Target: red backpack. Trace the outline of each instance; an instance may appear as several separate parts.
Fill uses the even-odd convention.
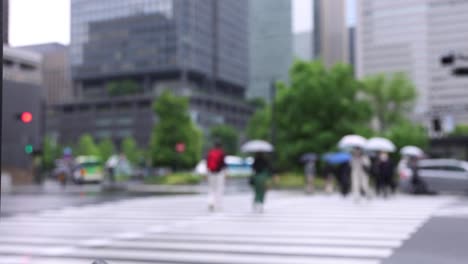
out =
[[[213,149],[209,151],[207,158],[207,166],[209,171],[212,172],[219,172],[222,168],[224,165],[224,152],[220,149]]]

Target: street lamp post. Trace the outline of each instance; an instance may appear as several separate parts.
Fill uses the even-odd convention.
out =
[[[276,80],[273,78],[270,85],[270,92],[271,112],[271,128],[270,136],[271,142],[274,146],[275,145],[276,139],[276,131],[275,112],[275,107],[276,87]]]

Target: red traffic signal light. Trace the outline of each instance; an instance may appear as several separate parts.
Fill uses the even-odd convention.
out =
[[[28,112],[22,112],[20,115],[20,120],[24,123],[28,123],[32,122],[33,117],[32,113]]]

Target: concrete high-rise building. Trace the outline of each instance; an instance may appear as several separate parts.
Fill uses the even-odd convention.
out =
[[[418,89],[418,98],[413,116],[417,120],[423,121],[428,127],[433,128],[432,124],[435,119],[445,122],[452,123],[468,122],[468,78],[457,77],[452,75],[450,69],[443,67],[440,63],[440,58],[449,52],[468,53],[468,19],[466,15],[468,10],[468,1],[448,1],[426,0],[396,1],[384,0],[357,0],[357,29],[356,33],[357,51],[357,72],[359,77],[379,73],[405,72]]]
[[[3,44],[9,44],[9,0],[3,0],[2,7],[2,28]]]
[[[330,67],[337,63],[349,63],[349,47],[348,32],[346,10],[346,0],[314,0],[313,4],[314,30],[313,42],[314,48],[314,58],[319,58],[323,60],[324,64],[328,67]]]
[[[290,0],[278,0],[274,1],[268,0],[249,0],[249,42],[250,54],[249,58],[250,62],[249,67],[250,74],[249,78],[248,97],[253,98],[258,97],[263,98],[269,101],[271,96],[271,85],[273,80],[280,81],[288,81],[288,72],[291,65],[293,54],[292,41],[291,12],[292,4]]]
[[[168,89],[179,95],[187,96],[190,100],[191,117],[204,131],[208,131],[209,127],[221,123],[229,124],[240,130],[244,128],[252,111],[251,107],[245,103],[245,93],[248,81],[248,0],[209,0],[201,1],[179,0],[102,0],[98,1],[80,0],[71,0],[71,39],[70,52],[75,102],[58,104],[51,107],[50,132],[57,135],[60,142],[74,142],[83,133],[90,133],[99,139],[109,137],[118,142],[124,137],[133,136],[141,146],[148,143],[151,130],[156,119],[151,107],[153,100],[162,92]],[[129,84],[137,87],[131,94],[116,96],[110,88]]]
[[[41,58],[40,54],[9,47],[5,45],[3,46],[2,107],[2,112],[1,163],[2,177],[8,177],[15,184],[28,183],[32,183],[33,178],[32,169],[32,157],[25,152],[25,146],[30,145],[37,149],[41,147],[41,141],[44,129],[44,99],[42,95],[42,91]],[[32,114],[32,120],[28,123],[21,122],[18,117],[24,112],[28,112]]]
[[[436,120],[440,120],[444,130],[450,131],[453,124],[461,123],[468,124],[468,76],[453,76],[451,67],[443,67],[440,62],[441,57],[449,53],[453,53],[457,56],[463,56],[468,59],[468,1],[444,1],[430,0],[427,5],[428,11],[428,29],[427,34],[428,48],[427,52],[428,84],[428,95],[429,115],[432,124]],[[459,66],[468,67],[468,61],[459,61],[455,63],[455,67]]]
[[[33,51],[41,54],[43,59],[42,62],[42,72],[44,93],[48,105],[72,101],[72,88],[68,46],[57,43],[47,43],[45,44],[33,45],[20,47],[21,49]]]
[[[305,32],[296,33],[294,34],[293,45],[293,54],[294,58],[300,59],[302,60],[309,61],[313,59],[314,50],[313,45],[313,32],[309,31],[305,31]]]

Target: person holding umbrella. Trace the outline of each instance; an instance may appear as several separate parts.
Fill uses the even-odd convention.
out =
[[[420,178],[418,165],[419,159],[424,156],[424,152],[419,148],[415,146],[406,146],[401,149],[400,153],[403,155],[406,162],[400,161],[399,167],[400,173],[409,173],[411,177],[411,181],[413,193],[417,194],[421,194],[428,193],[427,187],[424,181]]]
[[[254,174],[251,181],[254,193],[254,201],[253,206],[254,212],[262,213],[264,209],[264,203],[266,194],[268,187],[268,183],[273,174],[273,170],[270,162],[267,157],[265,153],[272,152],[274,147],[269,143],[265,141],[258,140],[254,140],[248,142],[242,146],[241,151],[246,152],[255,153],[254,162],[252,166],[253,168]]]
[[[379,137],[375,137],[368,140],[366,145],[366,149],[375,153],[377,153],[372,164],[372,173],[375,178],[376,195],[382,195],[387,198],[389,188],[394,192],[396,187],[393,179],[394,173],[394,167],[393,163],[390,158],[388,153],[396,151],[396,146],[389,140],[385,138]]]
[[[339,152],[335,153],[329,153],[323,156],[324,161],[325,160],[326,164],[324,172],[327,178],[327,182],[332,180],[328,177],[333,173],[333,169],[335,165],[336,171],[335,175],[341,194],[345,197],[349,193],[350,185],[350,168],[349,163],[351,159],[351,154],[344,152]]]
[[[376,175],[377,176],[376,181],[376,194],[379,196],[381,193],[385,199],[388,195],[389,188],[394,193],[396,187],[393,179],[394,173],[394,166],[387,152],[380,152],[376,165],[377,172]]]
[[[369,177],[370,169],[370,161],[368,157],[364,155],[363,150],[366,146],[368,140],[363,137],[358,135],[346,135],[340,140],[338,144],[339,148],[344,149],[351,149],[351,154],[350,167],[352,191],[354,197],[356,202],[360,199],[361,195],[361,191],[363,191],[365,196],[370,199]]]
[[[363,154],[362,148],[358,147],[354,147],[352,151],[351,166],[352,191],[352,193],[356,202],[360,200],[361,194],[361,189],[364,194],[367,198],[370,198],[369,176],[370,166],[370,161],[368,157]]]

